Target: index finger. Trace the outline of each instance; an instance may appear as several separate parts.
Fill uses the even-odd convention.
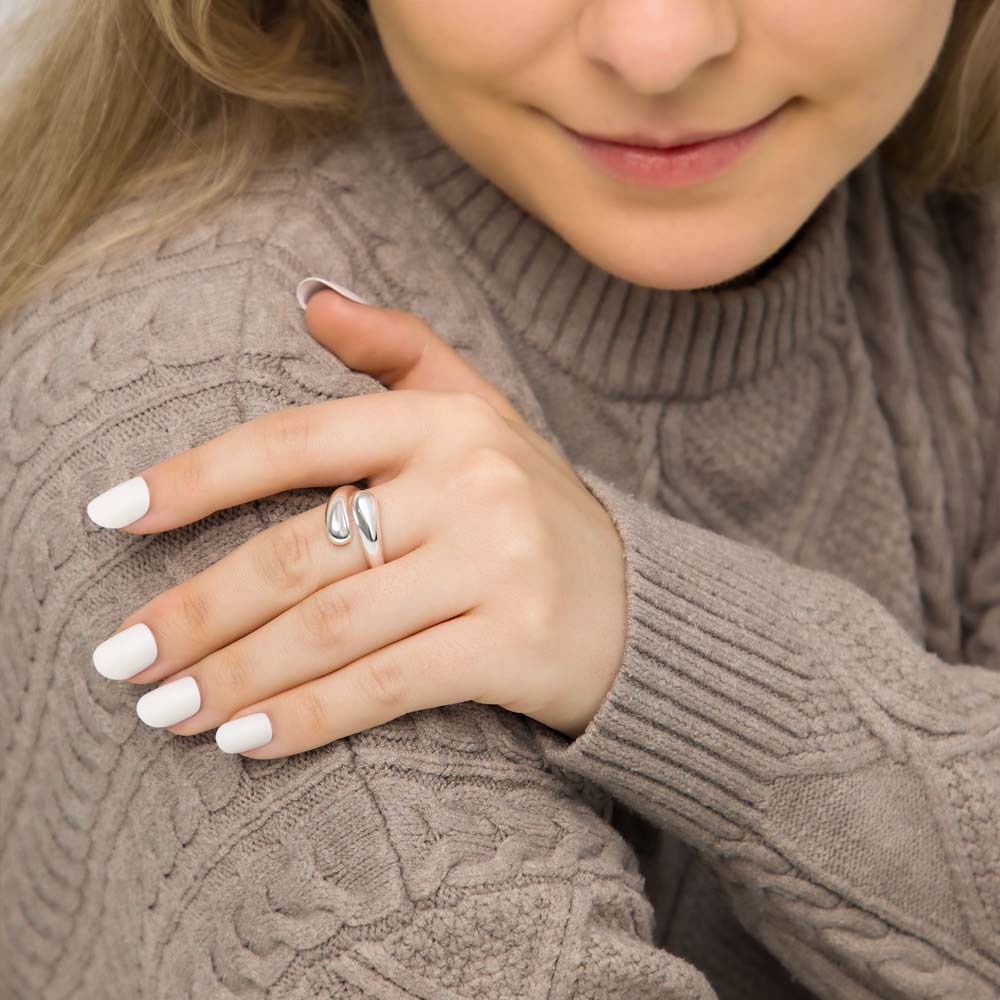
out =
[[[175,528],[199,520],[218,510],[292,488],[347,483],[401,469],[427,435],[431,417],[428,408],[437,394],[418,390],[362,394],[269,412],[240,424],[198,446],[168,458],[92,499],[86,511],[95,524],[141,534]]]

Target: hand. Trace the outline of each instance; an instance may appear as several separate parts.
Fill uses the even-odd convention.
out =
[[[325,535],[325,504],[271,526],[203,572],[155,597],[122,622],[115,635],[141,622],[148,627],[146,667],[128,677],[128,667],[113,675],[137,683],[192,678],[163,698],[164,684],[139,699],[139,714],[179,735],[192,735],[253,714],[255,738],[237,740],[237,751],[260,759],[302,752],[417,710],[472,700],[525,714],[574,738],[582,732],[608,693],[624,656],[626,609],[623,551],[615,524],[556,448],[530,428],[508,400],[414,314],[358,303],[325,289],[310,298],[305,317],[310,334],[355,370],[368,372],[390,390],[270,412],[144,470],[150,509],[123,529],[138,535],[176,528],[228,507],[291,488],[366,481],[377,500],[386,564],[369,569],[358,539],[337,547]]]

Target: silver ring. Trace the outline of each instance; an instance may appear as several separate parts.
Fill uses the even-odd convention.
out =
[[[369,490],[361,490],[351,484],[338,487],[331,493],[327,503],[325,515],[325,527],[327,536],[334,545],[345,545],[351,542],[351,520],[356,526],[364,555],[370,568],[383,565],[385,561],[382,543],[378,505],[375,495]]]

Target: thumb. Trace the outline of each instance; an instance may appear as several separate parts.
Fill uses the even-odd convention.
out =
[[[295,295],[304,312],[308,331],[314,339],[340,358],[351,369],[368,373],[390,389],[426,389],[439,391],[472,392],[486,399],[505,417],[523,422],[522,418],[504,394],[487,380],[419,317],[409,312],[370,305],[354,293],[325,279],[310,277],[300,282]]]

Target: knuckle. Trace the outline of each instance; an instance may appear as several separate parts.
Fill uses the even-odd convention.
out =
[[[523,573],[525,567],[535,570],[538,562],[538,553],[542,550],[538,540],[530,530],[526,529],[523,522],[519,522],[502,515],[496,523],[497,530],[494,554],[501,564],[519,574]],[[532,571],[532,578],[537,575]]]
[[[494,440],[498,432],[506,423],[490,402],[483,397],[471,391],[433,393],[428,400],[430,415],[429,424],[437,430],[447,428],[449,438],[470,445],[478,442]]]
[[[461,391],[453,394],[462,412],[472,417],[476,417],[496,423],[499,415],[496,409],[486,398],[479,394],[471,391]]]
[[[180,598],[178,623],[183,630],[186,639],[193,639],[197,642],[208,637],[215,619],[208,595],[201,589],[191,585],[183,591]]]
[[[403,672],[395,659],[383,657],[369,659],[362,664],[357,672],[356,682],[358,689],[358,695],[368,703],[373,703],[383,709],[390,710],[398,709],[404,702],[405,684]]]
[[[331,723],[329,709],[326,701],[318,691],[306,687],[299,693],[297,701],[297,709],[304,732],[312,734],[325,734],[331,730]]]
[[[350,612],[349,605],[341,591],[335,585],[316,592],[302,603],[302,624],[308,636],[317,644],[324,645],[336,642],[350,632]]]
[[[279,462],[296,461],[303,459],[308,453],[311,434],[311,422],[295,409],[276,411],[269,415],[265,433],[263,437],[265,449],[268,458]]]
[[[259,545],[255,547],[255,569],[259,579],[269,588],[280,590],[297,590],[308,577],[310,566],[310,543],[308,534],[295,524],[296,518],[292,519],[269,529],[261,536]]]
[[[415,313],[402,309],[391,309],[389,311],[392,316],[394,323],[408,329],[413,333],[429,334],[436,335],[428,323],[420,316]]]
[[[547,594],[541,594],[535,600],[518,601],[519,625],[519,634],[527,636],[533,645],[556,641],[559,633],[558,601],[548,598]]]
[[[252,663],[241,650],[239,643],[228,646],[218,653],[219,660],[208,673],[212,680],[212,685],[219,695],[216,700],[228,703],[245,704],[247,697],[252,694],[254,688],[255,672]]]
[[[532,485],[526,471],[517,460],[501,449],[484,444],[469,455],[464,465],[463,476],[463,485],[473,493],[489,499],[491,506],[506,501],[521,502]]]
[[[201,457],[197,448],[191,450],[182,457],[177,470],[171,472],[171,481],[180,496],[196,496],[205,495],[210,491],[209,466]]]
[[[475,434],[481,439],[489,439],[506,426],[506,422],[491,403],[482,396],[473,392],[461,392],[454,394],[457,398],[454,400],[449,419],[455,420],[457,416],[458,420],[468,433]],[[454,405],[457,404],[457,414]]]

